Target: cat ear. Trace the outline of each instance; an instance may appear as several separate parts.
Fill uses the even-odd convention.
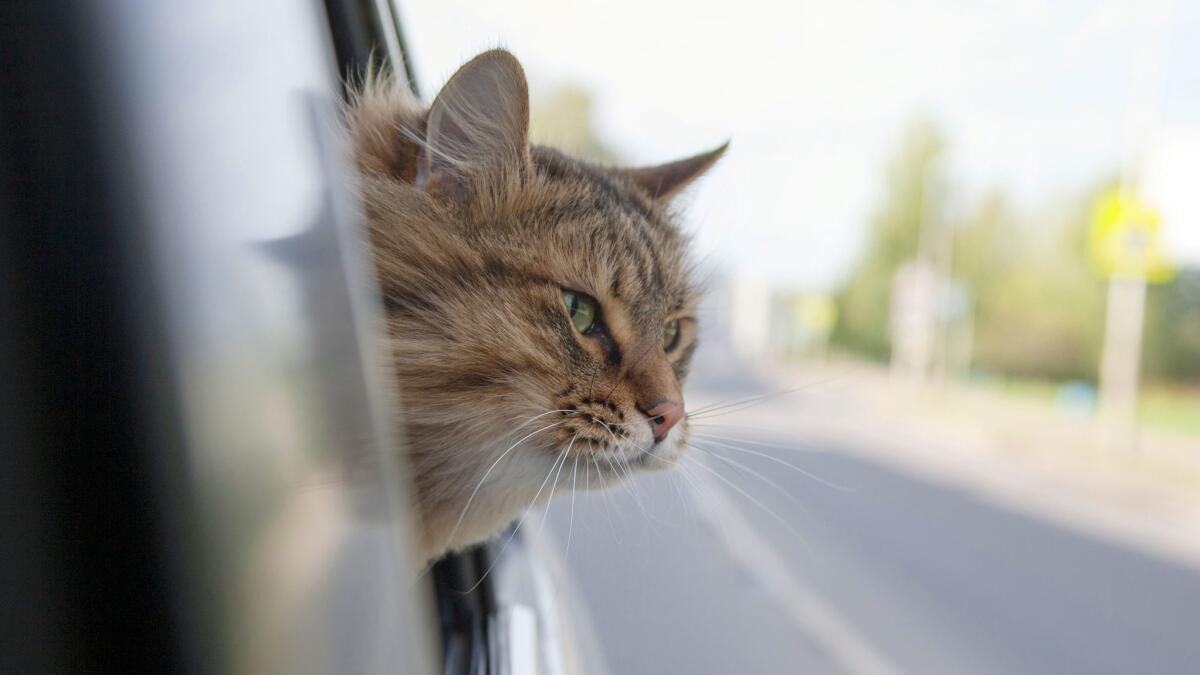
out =
[[[444,86],[432,105],[426,119],[425,142],[418,160],[416,185],[427,190],[446,194],[463,202],[470,192],[472,178],[489,171],[502,172],[523,167],[528,161],[529,95],[523,68],[511,54],[503,50],[490,50],[477,56],[459,69]]]
[[[655,166],[613,170],[617,175],[633,183],[656,200],[665,201],[670,199],[713,166],[726,150],[730,143],[726,142],[713,150],[687,158]]]

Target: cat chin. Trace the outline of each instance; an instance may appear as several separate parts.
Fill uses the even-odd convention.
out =
[[[669,469],[677,465],[686,448],[687,428],[677,427],[671,431],[664,440],[645,451],[639,458],[637,465],[640,469],[648,471],[659,471]]]
[[[629,467],[635,472],[667,470],[675,466],[682,456],[687,444],[687,428],[678,427],[671,431],[667,437],[657,444],[649,442],[622,444],[617,450],[598,455],[602,463],[609,460]],[[618,471],[615,477],[619,483],[629,478],[629,472]]]
[[[515,475],[508,475],[509,484],[529,485],[525,490],[497,490],[488,485],[477,494],[472,506],[459,522],[458,514],[463,513],[465,503],[457,503],[441,512],[427,513],[423,540],[425,561],[429,562],[449,551],[457,551],[501,535],[514,522],[530,509],[545,505],[556,494],[570,489],[572,481],[551,479],[554,484],[547,486],[543,483],[548,467],[539,462],[515,466]],[[579,490],[611,488],[626,481],[632,474],[665,470],[677,465],[687,446],[687,429],[679,426],[658,444],[624,444],[613,450],[580,455],[580,459],[591,460],[591,466],[602,473],[604,481],[598,481],[589,468],[587,474],[576,468],[575,488]],[[550,465],[568,466],[564,473],[570,474],[574,466],[556,462],[556,455]]]
[[[636,473],[659,471],[669,469],[675,466],[681,457],[684,444],[669,438],[656,445],[634,446],[604,453],[596,453],[595,457],[610,487],[623,483]],[[602,488],[602,485],[593,485],[592,488]]]

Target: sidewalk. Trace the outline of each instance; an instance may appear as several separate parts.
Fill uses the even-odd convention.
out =
[[[805,435],[815,444],[862,455],[934,481],[969,489],[1004,506],[1143,549],[1200,569],[1200,439],[1160,433],[1144,433],[1138,454],[1124,457],[1105,456],[1095,449],[1092,420],[1076,418],[1048,406],[965,385],[948,383],[921,387],[894,380],[884,368],[855,363],[777,367],[765,376],[778,391],[797,389],[794,393],[771,399],[736,413],[736,423],[773,431],[787,430]]]

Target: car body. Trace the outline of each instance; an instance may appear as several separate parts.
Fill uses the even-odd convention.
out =
[[[376,58],[403,72],[403,33],[386,1],[95,3],[54,1],[8,5],[0,31],[5,54],[0,207],[0,361],[9,379],[0,392],[0,522],[3,528],[3,672],[598,673],[602,667],[553,584],[570,584],[549,553],[530,537],[451,556],[423,571],[411,554],[411,509],[382,346],[380,304],[361,230],[347,148],[338,118],[344,81]]]

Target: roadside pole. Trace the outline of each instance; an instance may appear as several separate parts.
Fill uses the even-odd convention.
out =
[[[1105,332],[1100,367],[1100,399],[1097,442],[1101,450],[1111,454],[1131,455],[1136,453],[1138,445],[1137,417],[1143,330],[1147,284],[1169,282],[1175,271],[1162,250],[1159,215],[1130,192],[1117,189],[1101,196],[1096,205],[1089,240],[1089,251],[1092,263],[1101,276],[1108,279],[1108,290]]]
[[[1140,184],[1140,154],[1159,125],[1159,112],[1165,84],[1164,57],[1174,0],[1146,4],[1127,36],[1132,43],[1126,124],[1126,147],[1119,187],[1102,196],[1096,205],[1088,244],[1092,265],[1108,282],[1106,325],[1100,367],[1098,445],[1103,452],[1131,456],[1137,452],[1139,439],[1137,420],[1143,330],[1147,284],[1168,282],[1175,272],[1164,252],[1160,235],[1161,216],[1141,200]]]
[[[1137,420],[1141,351],[1146,293],[1146,281],[1139,278],[1111,278],[1108,285],[1106,325],[1100,372],[1100,395],[1099,446],[1104,452],[1112,454],[1135,454],[1138,448],[1138,433]]]

